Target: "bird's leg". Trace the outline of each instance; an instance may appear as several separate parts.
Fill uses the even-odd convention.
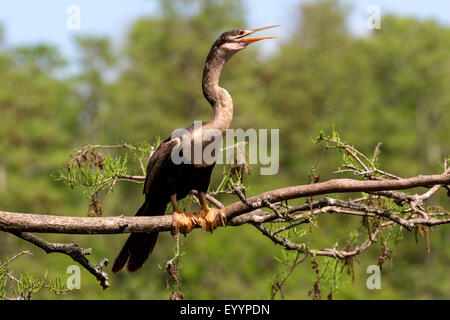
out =
[[[192,214],[187,212],[183,212],[179,209],[176,198],[176,193],[170,197],[171,202],[173,206],[172,221],[172,229],[171,231],[172,235],[177,235],[175,234],[181,233],[185,235],[190,232],[197,225],[197,220],[196,216]]]
[[[207,203],[206,196],[205,192],[199,192],[199,199],[201,206],[201,210],[196,213],[197,217],[198,223],[204,230],[213,232],[212,231],[218,227],[221,226],[225,227],[227,220],[225,214],[221,210],[214,208],[210,208]]]

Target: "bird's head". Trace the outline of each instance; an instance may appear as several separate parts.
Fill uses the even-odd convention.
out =
[[[261,40],[268,39],[276,38],[277,36],[251,37],[247,37],[256,32],[276,27],[279,25],[275,25],[251,30],[239,29],[235,29],[224,32],[216,41],[215,45],[221,49],[230,53],[234,53],[241,50],[245,48],[250,44]]]
[[[275,36],[249,37],[248,36],[260,31],[276,27],[277,25],[271,26],[251,30],[239,29],[235,29],[227,31],[220,35],[211,48],[206,60],[202,82],[203,92],[206,98],[214,107],[219,97],[217,90],[220,75],[224,66],[231,57],[237,52],[245,48],[250,44],[261,40],[275,38]],[[229,97],[229,93],[225,94]]]

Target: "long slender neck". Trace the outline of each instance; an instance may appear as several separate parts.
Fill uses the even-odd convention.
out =
[[[208,125],[208,127],[219,129],[223,132],[230,126],[233,115],[233,102],[231,97],[227,91],[219,86],[219,81],[221,73],[226,63],[232,56],[234,52],[226,52],[214,44],[207,58],[203,74],[202,85],[203,93],[205,97],[212,106],[214,113],[214,118]]]

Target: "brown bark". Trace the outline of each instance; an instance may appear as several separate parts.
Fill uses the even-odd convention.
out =
[[[120,233],[166,231],[171,230],[172,220],[171,216],[137,217],[127,217],[123,216],[111,217],[74,217],[7,212],[0,211],[0,230],[8,232],[66,233],[71,234],[115,234]],[[430,187],[436,185],[450,185],[450,173],[440,175],[427,175],[397,180],[387,180],[363,181],[348,179],[335,179],[320,183],[287,187],[266,192],[247,199],[245,203],[240,201],[227,206],[222,209],[227,216],[229,225],[236,225],[246,223],[237,217],[254,211],[256,215],[261,214],[260,208],[265,207],[269,204],[291,199],[334,193],[363,192],[369,192],[395,190],[403,190],[418,187]],[[246,215],[246,220],[250,222],[254,221],[253,215]]]

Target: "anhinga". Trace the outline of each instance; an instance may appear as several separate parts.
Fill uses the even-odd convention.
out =
[[[172,234],[180,232],[184,234],[190,232],[197,224],[209,232],[220,226],[225,226],[226,218],[218,209],[208,207],[206,196],[214,163],[210,164],[185,163],[175,164],[171,159],[172,150],[183,142],[194,143],[194,136],[208,129],[219,130],[223,136],[232,121],[233,111],[233,104],[231,96],[227,91],[219,86],[219,78],[226,63],[235,53],[245,48],[250,44],[257,41],[275,37],[246,37],[256,32],[276,26],[271,26],[252,30],[235,29],[225,32],[215,41],[207,57],[203,75],[202,84],[203,94],[213,108],[214,116],[212,121],[203,123],[199,129],[192,125],[186,129],[189,134],[167,138],[159,145],[150,158],[147,167],[147,174],[144,186],[145,201],[135,216],[148,216],[163,215],[169,202],[173,205],[173,217]],[[152,252],[158,237],[158,232],[151,233],[132,233],[115,260],[112,271],[118,273],[126,264],[126,268],[130,273],[138,270],[144,263]],[[197,190],[201,208],[199,212],[192,214],[181,211],[176,201],[184,198],[193,190]]]

